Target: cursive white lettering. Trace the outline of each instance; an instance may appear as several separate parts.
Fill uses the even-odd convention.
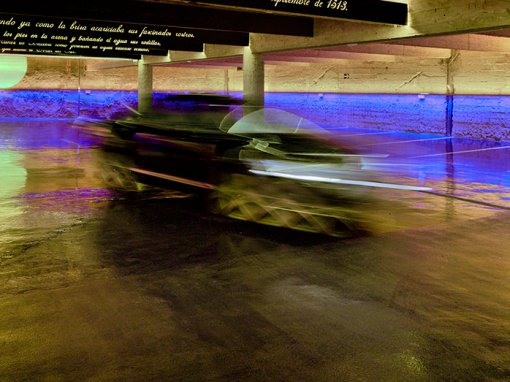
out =
[[[70,29],[73,30],[87,30],[87,27],[85,26],[80,25],[77,21],[74,21],[71,25]]]
[[[155,45],[159,46],[162,44],[154,40],[149,40],[147,41],[142,41],[141,44],[144,45]]]
[[[34,26],[41,28],[53,28],[54,26],[54,24],[50,23],[36,23],[36,25]]]
[[[11,26],[16,24],[14,23],[16,23],[12,17],[8,20],[0,20],[0,25],[9,25]]]
[[[122,24],[117,27],[91,27],[90,30],[96,32],[103,32],[120,33],[124,33],[124,29]]]
[[[139,35],[139,37],[142,37],[144,35],[149,35],[166,36],[170,36],[173,34],[166,29],[164,31],[152,30],[148,30],[145,26]]]
[[[30,22],[22,21],[21,20],[20,26],[19,24],[18,29],[22,29],[24,27],[29,27],[31,26]]]
[[[285,3],[304,6],[309,6],[310,2],[310,0],[272,0],[275,4],[274,3],[275,8],[281,1],[281,3]]]
[[[88,49],[91,47],[88,45],[71,45],[69,49],[76,49],[74,48],[83,49]]]
[[[78,41],[91,42],[103,42],[103,38],[101,37],[97,37],[83,36],[79,36],[78,39]]]
[[[178,32],[180,33],[176,33],[176,37],[180,37],[193,38],[195,37],[193,33],[183,32]]]

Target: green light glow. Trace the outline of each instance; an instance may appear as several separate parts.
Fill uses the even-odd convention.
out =
[[[19,164],[23,157],[22,155],[16,152],[8,151],[0,151],[0,172],[2,175],[2,182],[0,182],[0,233],[7,222],[7,218],[18,215],[22,212],[17,206],[13,204],[11,198],[19,194],[20,190],[25,186],[26,176],[26,170]]]
[[[13,55],[0,54],[0,88],[4,89],[11,87],[15,85],[21,81],[25,75],[27,70],[27,61],[26,57]]]

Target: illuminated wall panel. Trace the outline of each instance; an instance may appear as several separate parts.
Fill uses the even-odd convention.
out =
[[[128,105],[136,108],[137,102],[137,92],[119,91],[92,91],[84,90],[79,92],[76,90],[15,90],[11,91],[0,91],[0,118],[75,118],[80,116],[114,118],[125,115],[128,110],[124,105]]]
[[[266,107],[281,108],[302,116],[328,128],[357,128],[445,135],[445,96],[441,95],[358,94],[277,93],[266,93],[265,99]],[[0,118],[74,118],[78,117],[117,118],[130,113],[129,108],[137,109],[137,91],[67,90],[0,90]],[[453,136],[492,140],[510,140],[510,96],[475,96],[459,95],[454,97],[453,122]],[[155,107],[164,108],[167,104],[161,100],[166,93],[156,92],[154,96]],[[237,92],[230,95],[241,98],[242,93]]]
[[[338,127],[351,127],[442,134],[444,130],[444,118],[445,96],[426,96],[423,100],[415,95],[375,95],[278,93],[266,93],[266,106],[280,108],[293,112],[320,124]],[[55,90],[37,91],[20,90],[0,93],[0,118],[75,118],[79,116],[113,118],[125,115],[128,111],[126,105],[132,108],[137,108],[137,92],[87,90],[77,91]],[[154,93],[155,105],[162,108],[166,105],[161,100],[165,93]],[[241,93],[233,93],[234,96],[241,97]]]
[[[371,94],[315,94],[287,93],[266,93],[266,106],[281,108],[294,112],[320,124],[331,126],[355,128],[389,130],[423,133],[444,134],[445,102],[445,97],[437,95],[433,96]]]
[[[459,96],[454,97],[453,119],[454,123],[453,135],[455,136],[472,138],[477,139],[510,141],[510,96]]]

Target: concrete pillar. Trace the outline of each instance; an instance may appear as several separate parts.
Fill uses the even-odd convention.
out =
[[[452,67],[454,62],[458,57],[459,53],[455,50],[451,50],[451,55],[446,61],[447,76],[446,97],[446,134],[449,137],[451,137],[453,133],[453,108],[454,104],[453,100],[455,91],[453,79],[453,69]]]
[[[224,71],[224,90],[227,95],[228,95],[229,91],[229,71],[230,70],[226,69]]]
[[[152,65],[144,64],[143,56],[142,58],[138,63],[138,111],[142,113],[151,112],[153,104],[153,72]]]
[[[248,106],[260,107],[264,107],[264,59],[262,54],[252,52],[250,48],[245,46],[243,56],[243,92],[245,104]]]
[[[451,137],[453,132],[453,94],[447,94],[446,97],[446,127],[445,125],[446,132],[446,136]]]
[[[446,61],[447,76],[446,93],[446,135],[450,138],[453,134],[453,119],[454,97],[455,91],[453,73],[453,64],[460,54],[455,50],[451,50],[451,55]],[[451,139],[447,139],[445,148],[446,156],[446,195],[454,195],[456,190],[456,185],[454,181],[455,177],[455,169],[453,149],[453,143]],[[453,220],[455,213],[455,205],[452,198],[446,198],[445,214],[446,220],[449,221]]]

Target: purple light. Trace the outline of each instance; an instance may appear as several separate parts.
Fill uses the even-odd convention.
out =
[[[265,103],[267,107],[284,109],[332,130],[351,128],[374,130],[407,132],[442,135],[446,134],[445,118],[446,100],[445,95],[430,95],[420,98],[415,94],[361,94],[295,93],[265,93]],[[80,90],[0,90],[0,118],[48,118],[73,119],[78,117],[107,118],[118,118],[131,113],[129,108],[137,109],[137,91],[91,90]],[[458,95],[454,97],[453,122],[453,136],[492,140],[510,140],[510,96],[486,96]],[[164,109],[170,106],[162,98],[169,93],[154,92],[154,107]],[[236,98],[242,98],[242,93],[228,93]]]

